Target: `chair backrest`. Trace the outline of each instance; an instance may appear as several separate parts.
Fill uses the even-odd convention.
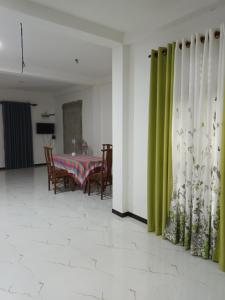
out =
[[[47,146],[44,147],[44,151],[46,162],[46,163],[48,170],[49,173],[53,173],[51,172],[54,171],[55,165],[54,167],[54,162],[52,154],[52,148]]]
[[[81,145],[82,149],[82,155],[88,155],[88,145],[86,141],[84,140],[82,140],[82,147]]]
[[[102,154],[103,158],[103,162],[102,167],[103,165],[102,171],[106,171],[107,180],[111,181],[112,179],[112,145],[110,144],[103,144]]]
[[[101,150],[107,150],[112,149],[112,144],[102,144],[103,149]]]

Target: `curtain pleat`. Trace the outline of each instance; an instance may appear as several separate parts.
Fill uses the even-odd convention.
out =
[[[33,166],[33,149],[32,128],[31,111],[30,104],[26,103],[12,102],[6,102],[2,102],[3,123],[4,127],[4,137],[5,159],[5,167],[8,169],[25,168]]]
[[[164,131],[165,109],[165,97],[166,75],[166,55],[162,54],[163,49],[159,47],[158,54],[158,68],[157,72],[158,76],[157,81],[157,92],[156,115],[156,153],[155,158],[156,162],[155,169],[155,231],[158,236],[162,233],[162,216],[163,208],[164,204],[162,200],[163,200],[163,191],[162,184],[164,180],[163,175],[164,177],[164,169],[163,171],[164,163],[163,157],[164,143]]]
[[[170,206],[170,201],[172,190],[172,109],[173,105],[172,101],[173,97],[173,91],[174,69],[174,59],[175,43],[173,44],[169,44],[167,50],[166,74],[166,81],[165,104],[165,109],[164,132],[164,144],[163,169],[164,173],[163,180],[163,205],[162,226],[162,230],[166,229],[165,228]]]
[[[224,24],[220,28],[220,36],[215,35],[215,30],[207,30],[203,43],[200,34],[192,35],[189,46],[185,40],[172,45],[168,45],[165,56],[165,47],[151,53],[148,148],[148,230],[160,235],[174,243],[182,245],[194,255],[219,262],[221,269],[225,272],[225,33]]]
[[[148,147],[148,231],[155,231],[157,235],[161,235],[165,227],[169,204],[170,199],[172,171],[171,154],[171,129],[172,95],[173,73],[174,45],[169,44],[167,49],[163,48],[159,48],[158,51],[152,50],[151,57],[150,97],[149,104],[149,124]]]
[[[225,61],[225,42],[224,27],[221,25],[220,38],[216,38],[214,30],[210,30],[205,33],[205,39],[203,44],[199,34],[193,35],[191,39],[190,47],[186,47],[185,39],[182,43],[182,48],[177,41],[175,52],[173,105],[172,136],[173,190],[169,215],[164,233],[164,237],[176,244],[182,245],[194,255],[208,259],[219,260],[222,269],[225,270],[225,236],[224,225],[225,177],[225,143],[224,139],[225,131],[222,114],[224,105]],[[221,135],[222,133],[223,144],[221,144]]]
[[[150,88],[149,111],[149,117],[148,140],[148,177],[147,181],[148,183],[147,188],[148,188],[147,192],[148,202],[148,231],[155,231],[155,200],[154,202],[155,196],[155,167],[156,145],[155,141],[156,139],[156,115],[157,93],[157,64],[158,64],[157,51],[153,50],[151,51],[150,84]]]
[[[216,254],[215,260],[219,261],[219,264],[222,270],[225,272],[225,105],[224,105],[223,112],[223,116],[222,135],[221,156],[221,172],[220,170],[221,176],[221,192],[220,197],[219,222],[219,235]],[[225,96],[224,98],[224,102],[225,104]]]

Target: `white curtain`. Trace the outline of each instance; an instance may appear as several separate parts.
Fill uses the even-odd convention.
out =
[[[172,120],[172,142],[173,184],[173,193],[171,203],[170,215],[165,233],[165,237],[175,243],[179,243],[190,249],[193,255],[197,255],[206,258],[212,258],[216,247],[216,242],[218,227],[218,205],[219,199],[220,159],[221,127],[224,95],[225,45],[225,39],[224,26],[220,27],[220,36],[216,35],[216,30],[210,30],[205,33],[204,39],[198,34],[192,35],[189,46],[183,39],[181,48],[177,41],[175,52],[174,79],[173,111]]]

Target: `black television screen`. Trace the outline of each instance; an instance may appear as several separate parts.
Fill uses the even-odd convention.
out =
[[[55,124],[53,123],[36,123],[36,133],[39,134],[54,134],[55,128]]]

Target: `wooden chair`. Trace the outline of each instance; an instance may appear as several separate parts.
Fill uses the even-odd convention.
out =
[[[97,170],[96,170],[88,176],[85,189],[88,188],[88,195],[90,195],[91,191],[91,187],[92,183],[96,183],[101,189],[101,199],[103,199],[103,194],[107,186],[112,186],[112,145],[110,144],[103,144],[102,155],[102,167]]]
[[[84,140],[82,140],[82,154],[84,155],[88,155],[88,145],[86,141]]]
[[[64,187],[66,187],[66,183],[68,182],[69,176],[67,171],[63,169],[60,169],[55,167],[53,158],[52,153],[52,149],[53,148],[45,146],[47,147],[44,147],[44,150],[46,162],[48,175],[48,190],[50,190],[51,182],[54,186],[54,192],[56,195],[56,191],[57,185],[62,179],[64,182]]]

